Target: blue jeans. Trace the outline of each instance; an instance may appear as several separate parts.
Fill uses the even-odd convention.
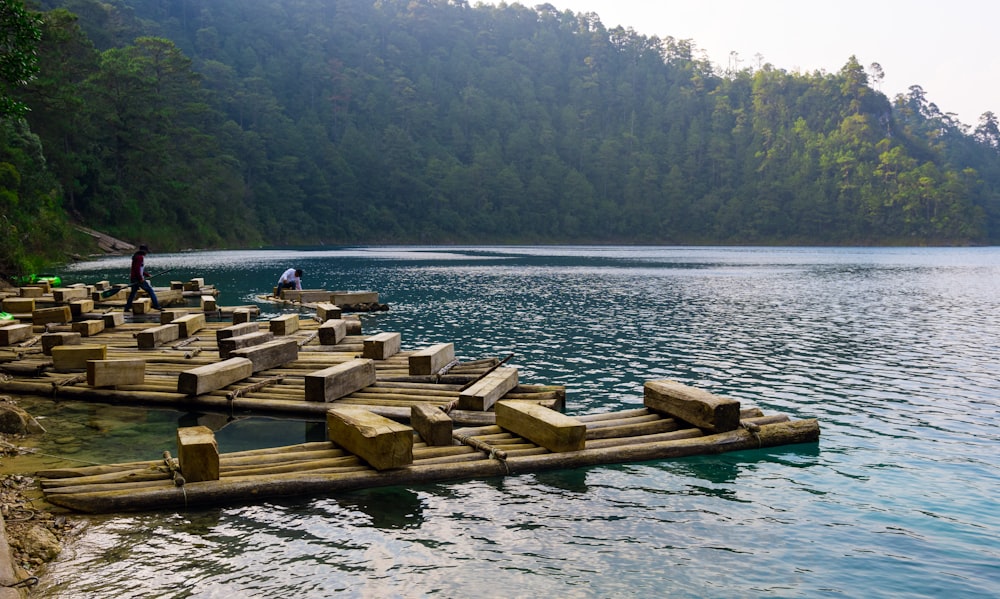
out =
[[[131,285],[131,290],[124,309],[126,311],[131,310],[133,302],[140,289],[144,290],[148,294],[152,301],[152,305],[153,309],[159,310],[161,309],[156,295],[148,280],[137,281],[133,281]]]

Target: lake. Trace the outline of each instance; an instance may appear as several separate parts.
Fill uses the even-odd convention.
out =
[[[88,518],[88,529],[44,574],[40,597],[736,597],[996,597],[1000,589],[1000,248],[373,247],[150,254],[149,270],[174,269],[172,280],[201,277],[218,288],[220,305],[253,303],[289,266],[304,268],[305,288],[378,291],[390,311],[363,315],[365,333],[398,331],[405,349],[452,341],[460,359],[513,356],[523,382],[567,386],[567,414],[586,414],[641,406],[643,381],[667,377],[795,418],[818,417],[822,429],[819,444],[363,492],[207,510]],[[155,459],[172,445],[180,414],[39,400],[30,407],[56,437],[78,439],[70,458],[83,462]],[[217,434],[221,451],[300,442],[316,428],[305,422],[253,419],[233,422]],[[62,276],[69,281],[126,280],[128,257],[74,265]],[[261,319],[279,314],[278,308],[263,304]],[[60,446],[51,442],[43,452],[59,456]]]

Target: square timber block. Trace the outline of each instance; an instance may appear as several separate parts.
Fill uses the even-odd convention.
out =
[[[216,339],[218,343],[221,340],[257,332],[260,330],[259,323],[255,322],[246,322],[216,329]]]
[[[132,308],[133,314],[146,314],[151,312],[152,308],[152,302],[151,298],[146,297],[142,298],[138,298],[133,301]]]
[[[654,411],[664,413],[688,423],[700,429],[716,433],[732,431],[739,427],[741,405],[739,401],[718,395],[671,380],[652,380],[644,383],[644,405]]]
[[[361,319],[356,315],[345,315],[343,319],[346,323],[347,335],[363,335]]]
[[[0,327],[0,345],[12,345],[28,339],[33,332],[32,325],[26,324],[11,324],[6,326]]]
[[[165,309],[161,311],[159,319],[160,324],[171,324],[173,321],[190,313],[189,310],[171,308],[173,309]]]
[[[178,459],[181,472],[186,482],[197,482],[219,480],[220,476],[220,461],[217,443],[212,430],[205,426],[179,427],[177,433]]]
[[[345,306],[363,304],[378,303],[379,299],[379,292],[361,291],[336,291],[332,293],[330,301],[336,305],[341,306]]]
[[[215,297],[211,295],[202,295],[200,298],[200,306],[203,312],[213,312],[217,310],[217,302]]]
[[[16,314],[23,314],[32,313],[35,309],[35,299],[31,297],[7,297],[2,301],[3,311]]]
[[[518,371],[514,368],[499,367],[466,389],[460,392],[458,407],[463,410],[480,411],[489,411],[497,401],[508,392],[516,387],[518,383]]]
[[[79,318],[84,314],[93,312],[94,308],[94,300],[87,298],[89,299],[75,299],[70,301],[69,304],[71,309],[71,313],[74,318]]]
[[[106,328],[114,328],[123,325],[125,321],[123,312],[114,311],[105,313],[102,317]]]
[[[285,314],[268,321],[269,329],[275,336],[282,336],[289,335],[299,330],[300,323],[298,314]]]
[[[234,350],[229,352],[229,356],[248,358],[252,362],[254,373],[282,366],[298,359],[298,344],[295,339],[287,338],[279,338],[253,346]]]
[[[342,312],[341,308],[330,302],[321,302],[316,304],[317,318],[322,322],[333,319],[340,319],[342,316]]]
[[[177,325],[180,329],[179,333],[182,338],[190,337],[206,326],[206,319],[204,313],[193,313],[174,319],[171,324]]]
[[[180,338],[180,328],[178,324],[171,323],[157,326],[142,330],[136,334],[137,345],[139,349],[154,349],[160,345],[174,341]]]
[[[231,337],[227,337],[217,341],[218,345],[219,353],[221,359],[228,359],[233,351],[262,344],[274,340],[273,334],[268,331],[259,331]]]
[[[376,374],[374,361],[369,359],[355,359],[325,369],[310,373],[305,375],[305,397],[306,401],[331,402],[376,383]]]
[[[414,352],[408,358],[408,371],[410,376],[419,375],[430,375],[436,373],[455,359],[454,343],[439,343]]]
[[[346,337],[347,331],[347,323],[342,319],[331,319],[323,322],[318,329],[318,336],[321,345],[335,345],[339,343]]]
[[[508,400],[496,403],[496,421],[498,426],[509,431],[553,452],[579,451],[585,449],[586,425],[576,419],[529,401]]]
[[[397,332],[385,332],[374,335],[363,340],[363,352],[362,357],[378,360],[384,360],[389,358],[396,354],[400,351],[401,343],[401,334]]]
[[[448,446],[453,444],[453,421],[445,412],[438,407],[424,404],[411,405],[411,414],[410,423],[427,445],[436,446]]]
[[[56,303],[66,303],[75,299],[87,299],[90,297],[90,293],[86,287],[71,287],[69,288],[55,288],[52,290],[53,298]]]
[[[19,291],[20,297],[25,298],[38,298],[42,297],[45,293],[45,289],[43,287],[33,286],[28,286],[26,287],[21,287]]]
[[[71,308],[67,305],[52,307],[35,309],[32,313],[32,323],[35,325],[43,325],[51,323],[69,323],[72,319]]]
[[[234,309],[232,315],[232,320],[233,324],[237,324],[246,323],[252,321],[254,316],[253,311],[247,308]]]
[[[52,333],[46,333],[42,335],[41,340],[44,355],[51,355],[53,347],[64,345],[78,345],[82,344],[82,334],[75,332],[56,332]]]
[[[413,429],[410,427],[364,409],[353,407],[336,407],[327,411],[327,425],[329,438],[334,443],[360,458],[377,470],[397,468],[411,464],[413,460]]]
[[[103,331],[105,327],[104,320],[91,319],[89,320],[84,320],[72,323],[71,328],[74,332],[78,332],[84,337],[88,337],[96,335]]]
[[[189,395],[199,395],[220,389],[249,377],[253,375],[253,364],[248,358],[234,357],[223,361],[202,366],[179,373],[177,392]]]
[[[107,358],[107,345],[81,345],[64,345],[56,346],[51,349],[51,353],[54,369],[58,371],[67,370],[86,370],[88,360],[103,360]]]
[[[123,385],[141,385],[145,378],[145,360],[139,359],[107,359],[103,360],[87,360],[87,384],[93,387],[103,387]]]

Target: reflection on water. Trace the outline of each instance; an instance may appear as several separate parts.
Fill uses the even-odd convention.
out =
[[[391,311],[363,316],[365,332],[400,331],[405,349],[451,340],[462,359],[513,354],[525,382],[566,384],[571,415],[641,406],[642,382],[672,377],[774,412],[821,419],[822,437],[818,444],[663,461],[371,491],[193,512],[94,518],[89,532],[51,570],[40,596],[191,597],[254,596],[282,597],[472,595],[600,597],[813,596],[993,597],[1000,586],[1000,519],[995,510],[1000,440],[1000,390],[996,357],[1000,351],[1000,251],[995,248],[921,249],[540,247],[536,248],[370,248],[197,253],[153,256],[161,268],[177,268],[178,278],[203,276],[221,289],[220,304],[250,303],[290,264],[305,269],[308,288],[378,290]],[[46,454],[98,461],[152,458],[173,444],[177,422],[211,422],[223,451],[319,439],[323,426],[306,422],[191,415],[41,401],[29,410],[47,416]],[[80,279],[116,278],[127,265],[123,259],[76,267]],[[280,309],[263,305],[265,318]]]

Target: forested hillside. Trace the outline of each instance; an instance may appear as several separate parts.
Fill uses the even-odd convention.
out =
[[[880,69],[848,57],[837,73],[796,73],[768,64],[727,73],[699,58],[695,40],[659,39],[603,25],[597,15],[559,11],[551,5],[471,5],[463,0],[44,0],[38,77],[15,95],[29,107],[26,129],[7,118],[0,151],[9,154],[19,134],[39,141],[58,200],[71,219],[128,239],[141,239],[162,248],[296,244],[506,242],[817,244],[974,244],[1000,241],[1000,128],[990,112],[973,127],[958,122],[930,101],[919,86],[892,100],[875,90]]]

